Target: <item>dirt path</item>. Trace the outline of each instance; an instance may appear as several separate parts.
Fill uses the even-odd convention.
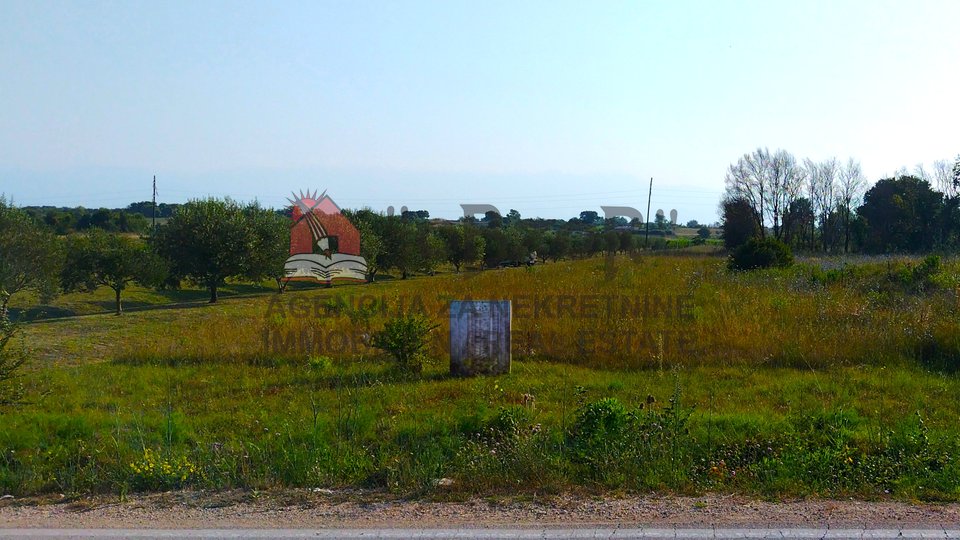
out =
[[[759,526],[763,527],[818,526],[843,527],[957,527],[960,523],[960,504],[938,505],[879,502],[813,500],[776,502],[760,501],[737,496],[710,495],[698,497],[654,496],[615,498],[580,497],[569,495],[536,500],[472,500],[465,502],[438,502],[387,500],[367,495],[303,491],[289,491],[266,494],[239,492],[208,494],[193,492],[172,493],[132,498],[122,502],[112,499],[89,499],[71,502],[28,500],[0,500],[0,527],[139,528],[199,528],[213,526],[227,528],[424,527],[509,526],[559,525],[644,525],[720,527]]]

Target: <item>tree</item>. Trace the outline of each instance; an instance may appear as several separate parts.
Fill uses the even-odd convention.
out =
[[[813,246],[813,238],[807,235],[808,231],[812,232],[815,225],[815,221],[811,203],[809,199],[805,197],[800,197],[790,203],[785,215],[783,239],[786,244],[793,246],[799,246],[805,244],[812,248]]]
[[[447,259],[454,267],[458,274],[464,264],[474,263],[482,260],[485,246],[485,242],[474,226],[460,224],[458,225],[446,225],[439,228],[438,233],[445,243]]]
[[[619,248],[621,252],[626,253],[634,251],[636,245],[633,233],[629,231],[622,231],[618,233],[619,241]]]
[[[5,318],[0,318],[0,407],[14,405],[20,403],[24,393],[23,386],[15,383],[16,379],[20,377],[20,372],[27,360],[27,356],[21,351],[15,351],[11,350],[12,341],[17,332],[17,326]]]
[[[122,293],[131,282],[144,286],[158,285],[167,275],[166,262],[151,250],[140,240],[116,235],[93,228],[89,233],[72,235],[67,239],[66,260],[62,275],[62,284],[65,291],[80,290],[91,292],[101,286],[111,287],[115,294],[115,310],[117,316],[123,313],[121,297]]]
[[[511,227],[502,229],[486,229],[482,232],[485,243],[484,264],[488,267],[493,267],[504,261],[519,262],[524,258],[524,250],[520,233],[516,228]]]
[[[955,192],[960,190],[960,154],[957,155],[953,168],[953,188]]]
[[[721,227],[724,244],[727,249],[734,249],[744,244],[751,239],[761,237],[761,228],[759,222],[756,218],[754,206],[748,199],[740,197],[725,199],[721,204],[723,222]]]
[[[860,163],[850,158],[844,167],[840,168],[838,192],[841,209],[843,215],[844,243],[844,251],[849,252],[850,239],[851,235],[851,217],[854,207],[858,206],[866,185],[866,179],[863,174]]]
[[[394,216],[386,216],[381,221],[380,235],[383,241],[383,256],[380,260],[380,268],[392,268],[400,271],[402,279],[407,279],[410,273],[416,269],[418,263],[417,234],[417,228],[413,222]]]
[[[487,223],[489,228],[501,228],[503,225],[503,220],[499,213],[491,210],[486,212],[484,218],[482,218],[482,222]]]
[[[876,252],[917,251],[932,249],[936,238],[935,227],[939,221],[942,202],[942,194],[931,189],[929,182],[911,176],[879,180],[865,195],[863,205],[858,208],[857,213],[864,219],[866,227],[866,249]]]
[[[939,160],[934,163],[933,178],[936,184],[936,188],[949,198],[957,196],[959,186],[954,183],[954,164],[946,160]],[[960,162],[960,156],[958,156],[958,162]]]
[[[805,168],[809,179],[808,184],[809,196],[816,221],[819,223],[821,231],[821,247],[826,251],[832,240],[827,224],[830,214],[834,209],[836,203],[837,185],[836,181],[839,165],[835,157],[819,162],[815,162],[809,159],[805,160]],[[811,240],[813,241],[815,235],[811,230]]]
[[[170,261],[172,273],[176,276],[183,277],[208,289],[210,294],[210,304],[218,301],[218,289],[230,278],[243,277],[248,270],[249,258],[255,243],[255,235],[243,207],[231,199],[220,199],[210,198],[203,200],[193,200],[179,207],[166,224],[158,228],[156,239],[158,252]]]
[[[698,220],[691,220],[686,223],[686,227],[691,228],[699,228],[700,224],[696,221]]]
[[[579,217],[579,221],[585,225],[592,226],[602,222],[602,217],[601,219],[596,211],[581,211]]]
[[[401,218],[405,219],[417,221],[424,221],[429,219],[429,212],[425,210],[409,211],[410,210],[401,212]]]
[[[432,276],[437,267],[445,261],[448,257],[446,244],[436,231],[427,223],[422,223],[417,228],[417,236],[415,245],[418,249],[418,258],[419,264],[418,269]]]
[[[726,190],[725,197],[729,199],[742,199],[750,205],[757,223],[761,237],[765,236],[767,222],[771,225],[775,238],[781,238],[784,215],[792,201],[798,198],[805,175],[798,165],[794,156],[785,150],[779,149],[772,153],[766,148],[759,148],[751,153],[745,154],[735,163],[730,165],[725,178]]]
[[[0,195],[0,321],[9,321],[8,307],[11,298],[16,294],[26,291],[33,291],[39,294],[42,299],[47,299],[56,294],[63,255],[61,241],[42,224],[34,220],[24,211],[8,202],[4,196]]]
[[[531,227],[525,227],[522,231],[522,244],[525,254],[528,259],[532,257],[535,258],[539,256],[540,252],[544,251],[546,247],[545,242],[545,236],[543,231],[539,229]]]
[[[710,229],[705,226],[698,228],[697,234],[698,238],[705,240],[709,239],[711,235],[711,233]]]
[[[774,235],[777,240],[782,239],[785,216],[791,203],[799,197],[805,177],[803,170],[799,167],[794,156],[785,150],[778,150],[769,158],[768,167],[769,182],[770,186],[767,192],[767,206],[771,212]]]
[[[618,234],[614,231],[608,231],[602,234],[603,247],[603,251],[608,254],[612,255],[619,251],[620,245],[620,240]]]
[[[549,257],[555,262],[565,258],[569,255],[571,247],[571,238],[569,233],[565,231],[561,231],[550,235],[547,239],[547,249]]]
[[[759,148],[753,152],[745,154],[735,163],[730,165],[725,177],[725,199],[740,201],[737,204],[744,204],[752,210],[748,215],[756,221],[757,229],[762,237],[765,233],[764,226],[766,214],[765,204],[768,196],[769,183],[767,170],[770,160],[769,150]]]
[[[360,237],[360,254],[365,260],[367,264],[367,283],[375,283],[376,275],[380,268],[382,260],[385,256],[383,239],[379,232],[384,217],[367,208],[356,211],[344,210],[343,213],[358,230]]]
[[[657,229],[662,231],[667,229],[668,222],[667,219],[663,213],[658,211],[655,217],[655,224]]]
[[[290,257],[290,240],[291,222],[289,218],[273,210],[260,207],[256,202],[244,208],[245,217],[251,227],[252,239],[252,247],[246,259],[243,275],[254,282],[260,282],[267,278],[273,279],[277,285],[278,293],[283,293],[286,283],[285,261]]]

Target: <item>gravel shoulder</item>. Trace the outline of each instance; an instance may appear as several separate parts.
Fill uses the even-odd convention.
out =
[[[222,493],[178,492],[133,497],[120,501],[115,498],[0,500],[0,528],[280,528],[353,528],[398,527],[427,528],[515,526],[619,526],[762,527],[849,527],[956,528],[960,523],[960,504],[916,504],[888,501],[871,502],[827,500],[764,501],[737,496],[713,495],[690,497],[649,495],[618,498],[568,495],[532,499],[528,498],[475,499],[462,502],[441,502],[387,499],[374,494],[301,491],[261,493],[235,491]]]

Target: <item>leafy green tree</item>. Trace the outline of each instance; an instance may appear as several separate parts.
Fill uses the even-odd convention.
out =
[[[289,218],[271,209],[262,208],[256,202],[244,208],[244,213],[253,234],[252,247],[246,259],[244,273],[247,278],[254,282],[261,282],[265,279],[271,279],[275,281],[279,293],[283,294],[286,284],[285,263],[290,253],[290,238],[291,222]]]
[[[703,226],[699,228],[697,232],[697,236],[702,239],[705,240],[709,239],[711,235],[711,232],[709,228],[705,226]]]
[[[486,248],[484,257],[483,266],[487,268],[491,268],[495,267],[502,262],[508,260],[508,254],[507,237],[504,231],[499,228],[488,228],[483,231],[483,236]]]
[[[596,211],[582,211],[579,216],[579,221],[585,225],[591,226],[601,224],[603,220]]]
[[[500,229],[503,225],[503,219],[498,213],[491,210],[491,211],[486,212],[484,218],[480,221],[487,223],[488,227]]]
[[[815,213],[810,199],[803,196],[790,202],[787,210],[784,214],[782,228],[784,242],[791,246],[800,246],[805,245],[812,249],[815,243]]]
[[[8,202],[4,196],[0,195],[0,321],[8,321],[8,308],[10,300],[14,295],[26,291],[35,291],[44,301],[55,295],[58,288],[60,270],[62,266],[63,254],[61,242],[46,226],[31,218],[29,214]]]
[[[429,217],[429,212],[425,210],[421,210],[413,211],[409,210],[401,213],[401,217],[404,219],[416,221],[426,221]]]
[[[384,256],[381,260],[381,267],[396,269],[401,273],[402,279],[407,279],[410,273],[414,271],[418,265],[419,250],[417,244],[417,229],[414,223],[396,216],[386,216],[382,221],[381,233],[384,247]]]
[[[243,207],[231,199],[210,199],[191,201],[179,207],[166,224],[158,228],[156,239],[158,252],[170,261],[173,273],[209,289],[211,303],[218,302],[218,288],[224,285],[227,279],[243,277],[248,270],[250,254],[255,244],[255,236]]]
[[[417,228],[417,237],[416,244],[418,251],[419,270],[431,275],[435,272],[436,268],[448,259],[447,246],[442,237],[427,223],[422,223]]]
[[[658,212],[655,217],[655,225],[657,229],[662,231],[669,229],[669,223],[666,217],[663,213]]]
[[[445,243],[446,249],[447,261],[454,266],[455,270],[459,273],[463,265],[482,261],[484,256],[485,240],[474,225],[467,224],[441,226],[438,230],[438,233]]]
[[[569,233],[565,231],[559,231],[549,236],[547,240],[548,252],[549,257],[555,262],[565,258],[569,255],[571,248],[571,238]]]
[[[568,253],[574,257],[582,257],[586,255],[588,250],[588,239],[585,235],[579,234],[569,236],[570,241]]]
[[[614,231],[608,231],[602,234],[603,246],[603,251],[608,254],[615,254],[620,249],[620,240],[618,234]]]
[[[621,231],[618,233],[619,243],[619,251],[626,253],[631,252],[635,249],[636,245],[633,233],[629,231]]]
[[[376,276],[385,255],[384,250],[384,241],[379,232],[384,217],[368,208],[355,211],[343,210],[344,214],[357,229],[360,235],[360,255],[367,261],[367,283],[375,282]]]
[[[722,227],[724,244],[727,249],[734,249],[746,243],[753,238],[757,238],[761,236],[759,221],[753,206],[747,199],[740,197],[726,199],[721,203],[723,223]]]
[[[488,228],[483,231],[485,249],[484,258],[485,267],[494,267],[503,262],[516,263],[525,259],[526,255],[522,242],[521,232],[514,227],[500,229]]]
[[[535,254],[539,256],[541,252],[546,250],[544,232],[538,228],[530,227],[524,227],[521,234],[522,240],[521,240],[524,251],[524,255],[528,257]]]
[[[864,204],[857,209],[857,214],[865,220],[867,231],[865,248],[874,252],[919,251],[932,249],[936,240],[936,225],[940,220],[940,213],[942,205],[942,194],[933,190],[927,181],[910,176],[879,180],[864,196]]]
[[[604,236],[598,233],[590,233],[587,238],[588,242],[586,246],[588,255],[593,256],[604,251],[607,245]]]
[[[115,308],[117,316],[123,313],[121,297],[122,293],[131,282],[146,286],[154,286],[163,281],[167,274],[166,261],[153,252],[140,240],[111,234],[98,229],[92,229],[89,233],[72,235],[67,239],[66,260],[62,275],[62,283],[64,290],[70,291],[75,290],[92,291],[103,285],[110,288],[115,292]]]

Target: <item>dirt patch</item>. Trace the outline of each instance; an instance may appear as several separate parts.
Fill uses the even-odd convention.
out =
[[[480,526],[620,526],[779,527],[798,526],[863,527],[956,527],[960,522],[960,504],[915,504],[889,501],[873,502],[824,500],[762,501],[738,496],[708,495],[699,497],[649,496],[606,498],[565,495],[547,498],[510,499],[474,499],[462,502],[436,502],[388,499],[375,493],[295,490],[266,493],[243,491],[210,493],[200,492],[178,492],[134,497],[121,501],[114,498],[91,498],[68,501],[60,499],[17,499],[0,501],[0,527],[107,528],[147,527],[152,528],[270,528],[393,527],[440,528]]]

